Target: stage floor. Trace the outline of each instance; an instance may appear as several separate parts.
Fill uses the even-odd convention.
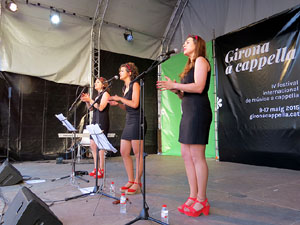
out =
[[[208,159],[209,175],[207,195],[211,206],[210,215],[193,218],[180,214],[176,208],[188,198],[188,186],[182,157],[172,156],[148,155],[146,159],[146,201],[149,207],[149,216],[160,220],[161,205],[166,204],[169,210],[169,224],[180,225],[187,224],[191,225],[202,224],[234,224],[265,225],[269,224],[292,225],[300,225],[300,172],[292,170],[246,165],[234,163],[218,162],[212,159]],[[10,203],[22,186],[26,186],[42,200],[49,205],[54,214],[66,225],[95,225],[99,224],[108,225],[114,225],[125,224],[138,216],[142,209],[142,194],[128,196],[131,203],[127,209],[127,214],[120,214],[118,205],[112,205],[114,199],[98,194],[65,201],[64,199],[80,194],[79,188],[95,187],[95,179],[88,176],[82,176],[91,182],[88,183],[76,178],[74,183],[70,178],[58,180],[53,182],[52,179],[70,175],[72,168],[69,160],[57,165],[56,161],[36,161],[32,162],[12,163],[12,165],[20,171],[23,176],[30,176],[34,180],[40,179],[46,182],[31,184],[23,183],[10,186],[1,187],[2,196]],[[109,184],[114,180],[117,190],[127,182],[127,178],[121,157],[113,157],[106,160],[106,178],[103,192],[109,194]],[[75,167],[76,171],[91,171],[93,167],[91,159],[82,159]],[[158,224],[149,220],[145,221],[139,221],[133,224]],[[2,198],[0,205],[0,210],[5,212],[9,206],[4,208],[5,204]],[[116,197],[120,196],[119,190]],[[102,184],[102,178],[99,183]]]

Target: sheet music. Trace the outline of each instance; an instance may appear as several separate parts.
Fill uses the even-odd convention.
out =
[[[58,114],[55,114],[55,115],[62,123],[68,130],[68,131],[73,132],[77,131],[76,130],[73,126],[66,118],[62,113]]]
[[[115,153],[118,151],[113,147],[104,134],[100,128],[98,124],[92,124],[87,126],[86,127],[86,128],[89,132],[96,144],[98,148],[98,149],[102,150],[112,151]]]

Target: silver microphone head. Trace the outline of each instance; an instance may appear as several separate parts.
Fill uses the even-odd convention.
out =
[[[120,76],[116,75],[107,80],[102,83],[107,83],[112,81],[115,80],[119,79],[119,77]]]
[[[177,50],[179,49],[175,48],[165,53],[162,53],[161,56],[170,56],[171,54],[175,54],[179,51]]]

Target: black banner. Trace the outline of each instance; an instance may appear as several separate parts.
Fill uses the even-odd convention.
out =
[[[297,169],[300,169],[300,55],[299,44],[300,10],[299,6],[235,32],[216,38],[216,58],[218,122],[219,156],[220,160]]]

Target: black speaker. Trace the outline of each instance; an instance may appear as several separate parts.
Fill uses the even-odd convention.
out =
[[[17,194],[9,206],[7,210],[4,215],[4,225],[61,225],[63,224],[49,208],[47,204],[46,204],[26,187],[22,187],[22,188]]]
[[[7,186],[16,184],[22,181],[23,179],[23,178],[19,171],[14,167],[6,160],[1,166],[0,169],[0,186]]]

